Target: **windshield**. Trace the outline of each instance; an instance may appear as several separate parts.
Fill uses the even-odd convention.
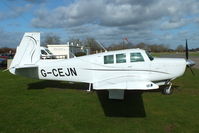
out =
[[[151,61],[155,58],[151,55],[152,54],[146,51],[146,53],[150,60],[151,60]]]
[[[45,49],[48,53],[52,55],[52,53],[47,49]]]

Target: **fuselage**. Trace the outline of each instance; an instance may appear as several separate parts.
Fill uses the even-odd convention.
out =
[[[124,50],[108,52],[97,54],[79,57],[69,59],[51,60],[41,60],[37,63],[38,69],[38,79],[59,80],[81,82],[92,83],[104,81],[111,79],[120,80],[117,82],[124,82],[133,80],[145,80],[155,82],[161,81],[172,80],[180,76],[184,73],[186,67],[186,63],[185,59],[177,58],[151,58],[144,50],[138,49],[132,49],[128,50]]]

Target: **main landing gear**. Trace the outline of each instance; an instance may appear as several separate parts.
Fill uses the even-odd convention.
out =
[[[169,95],[173,93],[172,83],[170,81],[164,89],[163,87],[162,93],[165,95]]]

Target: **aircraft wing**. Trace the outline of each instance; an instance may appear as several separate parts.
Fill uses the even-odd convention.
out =
[[[133,90],[147,90],[158,89],[159,87],[158,85],[150,81],[144,80],[125,80],[125,78],[119,78],[117,79],[113,79],[105,80],[93,83],[93,89],[97,90],[112,89],[116,89]]]

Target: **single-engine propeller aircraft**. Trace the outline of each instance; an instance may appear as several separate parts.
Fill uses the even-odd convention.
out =
[[[186,41],[186,59],[180,58],[153,58],[149,53],[144,50],[140,49],[132,49],[113,51],[78,57],[67,59],[50,59],[44,60],[40,59],[41,52],[40,49],[40,33],[34,32],[29,33],[25,33],[22,39],[20,44],[17,48],[16,54],[10,66],[9,70],[12,74],[21,75],[27,77],[40,79],[47,80],[56,80],[65,81],[80,82],[89,83],[89,91],[92,85],[94,90],[108,90],[110,99],[124,99],[124,90],[149,90],[158,89],[162,85],[166,86],[163,90],[164,94],[171,94],[172,90],[172,85],[171,81],[182,75],[185,72],[186,66],[190,68],[196,63],[188,59],[188,47]]]

